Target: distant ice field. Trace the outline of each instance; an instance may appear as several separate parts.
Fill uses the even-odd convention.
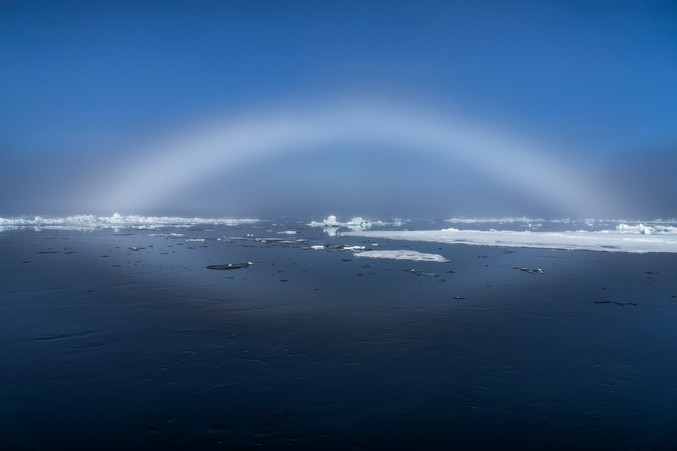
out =
[[[241,219],[221,218],[217,219],[173,217],[161,217],[130,215],[121,215],[116,213],[111,216],[77,215],[62,217],[45,217],[37,216],[32,218],[22,217],[4,218],[0,217],[0,228],[29,227],[68,229],[93,228],[153,228],[173,226],[179,227],[183,226],[206,225],[225,225],[232,226],[242,224],[250,224],[258,222],[258,219]]]
[[[353,219],[343,226],[349,230],[335,232],[344,236],[363,237],[374,239],[403,240],[486,246],[517,247],[569,250],[639,253],[657,252],[668,253],[677,253],[677,221],[671,220],[636,221],[587,219],[583,220],[563,219],[551,220],[522,218],[462,219],[449,219],[444,222],[457,226],[438,229],[425,229],[426,224],[418,224],[418,227],[408,227],[412,222],[401,222],[405,227],[393,230],[367,230],[372,227],[356,227],[352,225],[360,222]],[[333,223],[331,216],[325,223]]]
[[[677,253],[677,237],[674,233],[646,234],[637,232],[615,231],[597,231],[535,232],[462,230],[451,228],[439,230],[396,231],[356,231],[346,232],[344,236],[354,236],[384,239],[435,242],[447,244],[463,244],[485,246],[518,247],[552,249],[639,253],[658,252]]]
[[[490,246],[637,253],[659,252],[664,253],[677,253],[677,220],[667,220],[659,219],[644,221],[622,219],[545,219],[521,217],[491,218],[454,218],[443,220],[387,219],[367,219],[360,217],[340,219],[333,215],[321,220],[288,220],[279,225],[276,221],[259,219],[159,217],[131,215],[121,215],[116,213],[110,216],[77,215],[65,217],[0,218],[0,229],[32,228],[85,230],[100,228],[123,229],[138,229],[183,228],[201,226],[226,226],[275,224],[277,235],[296,235],[303,230],[321,229],[327,238],[339,236],[348,237]],[[416,259],[414,254],[382,254],[366,248],[361,256],[377,258]],[[322,248],[325,242],[310,243],[315,249]],[[190,236],[190,240],[201,240],[200,236]]]

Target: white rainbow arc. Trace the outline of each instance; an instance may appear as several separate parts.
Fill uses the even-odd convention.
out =
[[[239,119],[217,121],[166,141],[151,152],[141,152],[141,157],[113,181],[98,198],[99,203],[118,210],[141,211],[205,178],[217,175],[226,176],[244,165],[282,153],[316,149],[331,145],[356,142],[411,149],[456,163],[460,162],[483,170],[486,174],[523,191],[527,197],[548,202],[566,214],[586,214],[603,206],[608,211],[617,204],[616,200],[602,193],[593,180],[585,178],[576,167],[554,157],[554,153],[520,139],[451,116],[382,104],[343,104],[339,106],[254,115]]]

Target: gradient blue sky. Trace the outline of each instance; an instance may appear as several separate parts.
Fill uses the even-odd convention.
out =
[[[491,133],[498,129],[544,144],[544,154],[568,161],[608,192],[628,201],[612,211],[601,206],[597,216],[619,214],[628,217],[677,217],[677,186],[673,181],[677,163],[677,6],[674,2],[181,2],[5,2],[0,3],[0,215],[36,214],[109,213],[126,205],[97,202],[102,178],[128,183],[123,169],[147,155],[162,155],[158,146],[178,130],[200,130],[203,123],[229,123],[241,116],[296,110],[299,105],[330,105],[342,99],[391,101],[400,106],[463,117]],[[343,213],[368,215],[425,216],[528,214],[563,215],[569,212],[548,207],[547,200],[531,200],[483,173],[482,168],[440,164],[436,155],[360,142],[340,142],[299,154],[290,149],[244,164],[235,172],[215,173],[150,206],[133,206],[119,213],[242,215]]]

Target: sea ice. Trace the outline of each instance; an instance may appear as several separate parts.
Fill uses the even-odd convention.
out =
[[[525,217],[507,217],[503,218],[452,218],[444,220],[447,222],[461,224],[495,223],[503,224],[522,223],[543,222],[543,219],[532,219]]]
[[[221,219],[170,217],[148,217],[136,215],[121,215],[116,213],[109,217],[105,217],[90,215],[77,215],[65,217],[47,218],[37,216],[31,219],[22,217],[16,218],[0,218],[0,228],[15,227],[39,227],[64,229],[85,228],[126,228],[149,229],[168,226],[183,227],[195,225],[226,225],[231,226],[256,223],[259,219],[239,219],[219,218]]]
[[[379,258],[403,260],[437,262],[448,262],[448,260],[441,255],[437,254],[432,254],[409,250],[369,250],[371,251],[355,252],[353,256],[357,257]]]
[[[400,219],[396,219],[390,222],[378,221],[370,221],[359,217],[355,217],[346,222],[339,222],[336,216],[332,215],[320,222],[316,221],[309,222],[308,226],[313,227],[322,227],[324,232],[328,233],[331,236],[335,236],[339,228],[346,228],[354,231],[365,230],[375,226],[401,226],[404,222]]]
[[[247,267],[253,265],[253,263],[251,262],[246,262],[244,263],[237,263],[218,265],[210,265],[206,267],[207,269],[216,270],[228,270],[239,269]]]
[[[622,223],[617,226],[616,230],[621,233],[637,233],[646,235],[659,234],[677,234],[677,227],[665,226],[660,226],[656,225],[652,226],[645,225],[641,223],[636,225],[630,225]]]
[[[637,226],[633,228],[621,223],[616,230],[547,232],[521,231],[504,231],[492,230],[488,231],[462,230],[452,228],[440,230],[400,231],[346,231],[345,236],[355,236],[384,239],[435,242],[450,244],[463,244],[489,246],[541,248],[552,249],[639,253],[656,252],[677,253],[677,227],[646,228]]]

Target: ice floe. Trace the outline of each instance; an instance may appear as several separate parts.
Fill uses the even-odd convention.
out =
[[[330,244],[329,244],[323,245],[316,245],[310,246],[310,249],[319,250],[325,250],[333,252],[352,251],[359,251],[367,249],[365,246],[357,245]]]
[[[449,262],[446,258],[441,255],[437,254],[424,253],[411,250],[368,250],[370,251],[355,252],[354,257],[381,258],[385,259],[408,260],[417,261],[438,262]]]
[[[350,246],[349,246],[344,245],[339,247],[340,250],[351,251],[357,251],[364,250],[365,248],[365,246],[356,245]]]
[[[668,253],[677,253],[677,228],[671,227],[650,228],[621,224],[614,230],[548,232],[492,230],[488,231],[462,230],[453,228],[437,230],[399,231],[347,231],[344,236],[355,236],[384,239],[417,241],[490,246],[538,248],[570,250],[580,250],[637,253],[659,252]]]

